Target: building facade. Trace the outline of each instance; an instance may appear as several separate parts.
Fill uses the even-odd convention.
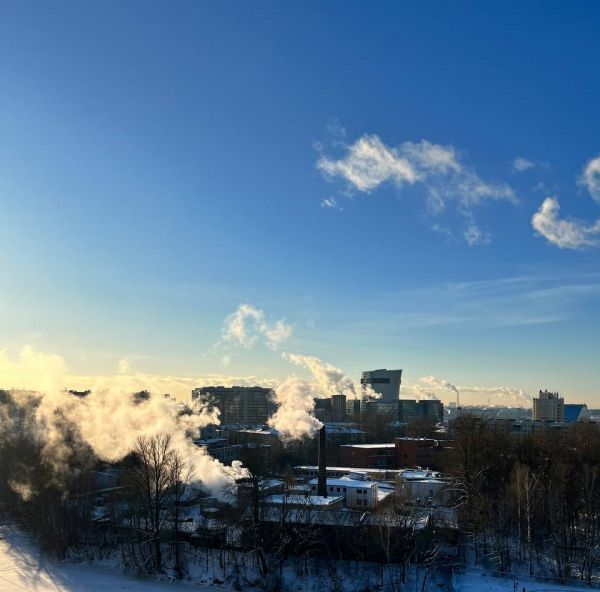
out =
[[[436,459],[436,455],[442,450],[442,446],[441,442],[428,438],[398,437],[395,440],[396,468],[411,467],[430,467],[434,465]]]
[[[327,478],[326,482],[327,492],[327,496],[336,497],[342,497],[344,506],[351,508],[364,509],[373,508],[377,505],[378,497],[378,486],[376,482],[370,481],[364,473],[352,472],[347,475],[337,479],[331,478]],[[314,479],[309,482],[313,496],[316,492],[317,488],[317,479]]]
[[[352,444],[339,446],[340,460],[341,465],[347,467],[364,468],[392,469],[396,468],[396,457],[395,444]]]
[[[365,390],[368,386],[381,395],[380,401],[387,402],[394,402],[398,400],[400,396],[400,392],[402,369],[396,370],[379,369],[370,371],[363,371],[361,378],[361,387]]]
[[[564,422],[564,398],[560,397],[559,393],[540,390],[538,395],[539,396],[533,399],[533,421]]]
[[[341,422],[345,421],[346,417],[346,395],[341,394],[331,396],[332,411],[331,409],[332,417],[332,421],[337,422]]]
[[[274,394],[272,389],[260,387],[243,387],[237,386],[231,387],[218,386],[197,388],[192,391],[192,398],[204,400],[217,407],[220,413],[220,423],[225,424],[244,424],[255,425],[264,424],[275,411]]]

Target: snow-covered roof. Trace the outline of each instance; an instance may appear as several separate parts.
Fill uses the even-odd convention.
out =
[[[339,446],[365,449],[388,448],[395,448],[395,443],[383,443],[381,444],[349,444]]]
[[[327,485],[349,487],[356,487],[372,489],[376,484],[376,483],[366,480],[353,479],[347,476],[335,479],[327,478]],[[313,479],[308,482],[312,485],[316,485],[318,483],[318,479]]]
[[[325,470],[332,472],[342,472],[346,473],[353,472],[362,472],[373,475],[378,475],[383,476],[388,475],[401,474],[405,469],[391,469],[369,468],[358,468],[334,466],[327,466]],[[299,465],[294,467],[294,470],[304,471],[309,470],[318,470],[318,465]]]
[[[401,474],[401,479],[408,481],[437,481],[442,482],[440,473],[428,470],[422,470],[406,469]]]
[[[316,506],[327,507],[343,501],[343,497],[333,496],[326,497],[322,496],[290,495],[278,494],[269,496],[263,500],[267,503],[280,505],[287,504],[297,505]]]

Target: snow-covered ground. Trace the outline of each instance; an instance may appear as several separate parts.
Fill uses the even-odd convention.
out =
[[[553,592],[565,592],[589,590],[584,584],[575,587],[571,586],[566,586],[550,583],[544,583],[519,577],[511,578],[496,578],[486,574],[476,568],[472,568],[461,574],[455,574],[454,581],[454,592],[524,592]]]
[[[0,528],[0,592],[18,592],[22,590],[29,592],[103,592],[107,591],[142,592],[185,592],[194,589],[204,592],[228,592],[233,588],[228,584],[216,585],[208,575],[207,568],[198,562],[190,566],[195,584],[147,578],[143,579],[124,575],[118,566],[103,566],[80,563],[53,561],[44,556],[26,535],[7,528]],[[454,576],[454,592],[524,592],[554,592],[583,591],[584,587],[573,587],[534,582],[519,578],[515,580],[493,578],[474,567],[465,572]],[[284,567],[283,588],[297,592],[313,592],[331,589],[331,575],[327,573],[317,574],[313,573],[300,580],[291,562]],[[341,588],[350,592],[376,588],[376,578],[368,576],[353,579],[341,574]],[[429,579],[429,590],[443,591],[449,589],[449,582],[437,575]],[[406,585],[406,589],[415,590],[413,571]],[[384,589],[398,589],[397,585],[390,587],[389,583]],[[421,581],[415,588],[421,590]]]
[[[46,558],[26,536],[4,528],[0,533],[0,592],[18,592],[22,590],[29,592],[106,592],[110,591],[145,592],[185,591],[190,589],[190,585],[130,577],[124,575],[114,568],[64,562],[55,562]]]

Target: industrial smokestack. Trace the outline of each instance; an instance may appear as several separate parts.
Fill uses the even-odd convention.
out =
[[[323,424],[319,431],[318,461],[318,478],[317,495],[324,497],[327,497],[327,492],[326,471],[327,467],[326,456],[326,428]]]

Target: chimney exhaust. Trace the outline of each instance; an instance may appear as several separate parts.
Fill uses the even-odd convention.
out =
[[[324,497],[327,497],[327,490],[326,471],[327,467],[326,450],[326,429],[324,425],[319,430],[318,460],[318,478],[317,495]]]

